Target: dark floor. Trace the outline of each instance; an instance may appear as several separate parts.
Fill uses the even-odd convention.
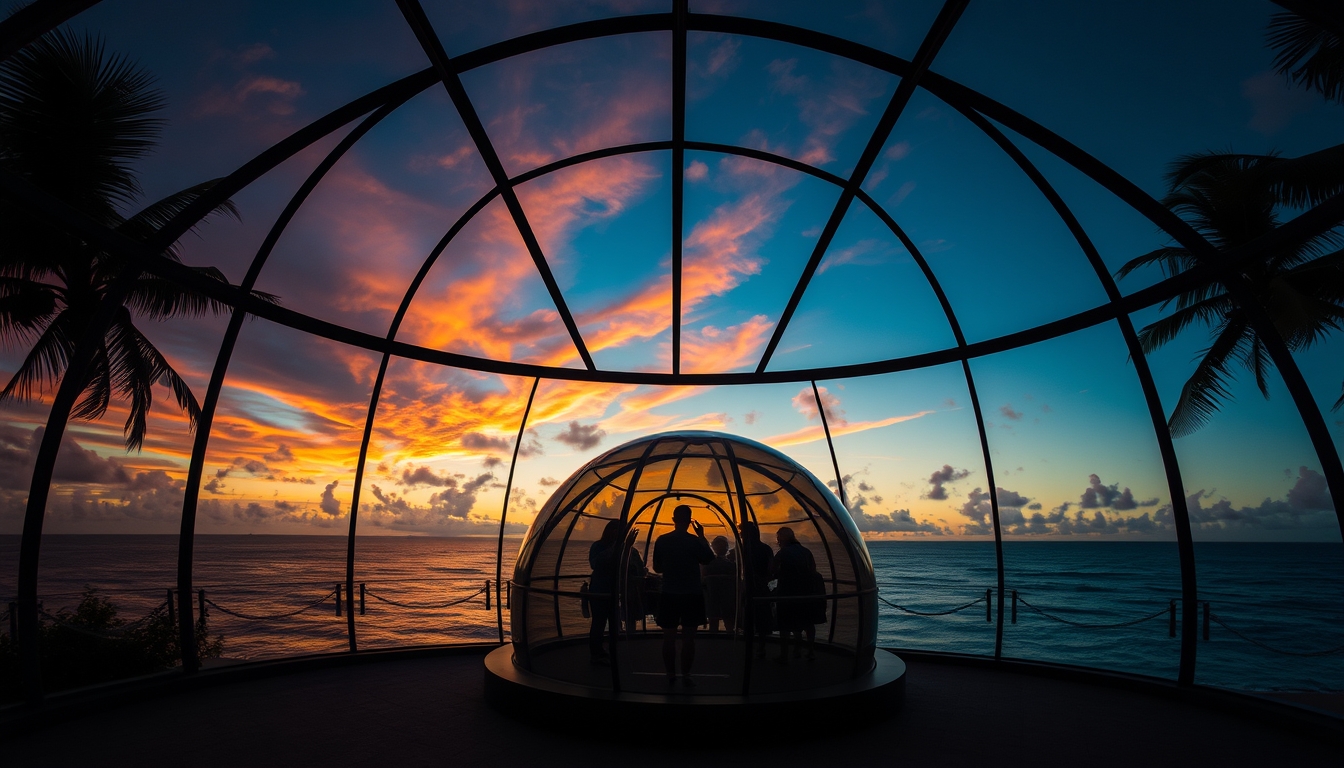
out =
[[[772,731],[743,735],[737,744],[720,740],[732,724],[705,721],[703,733],[721,735],[716,745],[692,733],[651,733],[626,745],[579,733],[555,733],[520,724],[492,711],[482,700],[482,656],[458,656],[394,660],[285,674],[171,695],[56,725],[0,744],[0,762],[7,766],[182,765],[202,766],[307,765],[598,766],[789,766],[793,765],[1088,766],[1340,766],[1340,747],[1241,716],[1230,715],[1152,695],[1026,674],[918,661],[910,661],[905,709],[885,723],[838,735],[806,738],[806,713]]]

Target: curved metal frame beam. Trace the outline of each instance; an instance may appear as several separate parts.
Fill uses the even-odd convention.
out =
[[[523,441],[535,396],[541,379],[534,379],[524,410],[514,448],[504,494],[497,544],[496,563],[496,609],[500,644],[504,643],[503,615],[503,594],[501,590],[503,546],[509,505],[513,480],[522,440]]]
[[[418,0],[397,0],[398,5],[440,78],[508,208],[512,218],[570,336],[577,352],[588,370],[597,369],[543,252],[499,157],[453,65]]]
[[[1116,317],[1143,393],[1163,462],[1172,506],[1181,575],[1183,608],[1178,683],[1193,684],[1197,653],[1198,597],[1195,560],[1187,500],[1171,435],[1155,382],[1130,317],[1123,315]],[[1071,210],[1041,172],[1008,138],[983,116],[971,110],[960,110],[1005,152],[1033,182],[1071,232],[1106,291],[1108,298],[1114,302],[1120,298],[1119,289],[1094,244]]]
[[[928,70],[932,62],[968,4],[969,0],[946,0],[915,54],[910,71],[903,76],[841,193],[787,304],[782,312],[756,368],[758,374],[765,370],[810,282],[855,197],[855,191],[861,187],[904,109],[914,94],[921,78]]]

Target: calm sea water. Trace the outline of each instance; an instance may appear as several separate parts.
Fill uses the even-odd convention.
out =
[[[1173,543],[1099,542],[1005,542],[1006,587],[1020,596],[1016,624],[1005,615],[1003,655],[1175,678],[1179,659],[1179,639],[1168,637],[1167,601],[1180,596],[1177,551]],[[1249,638],[1284,652],[1309,653],[1344,646],[1344,546],[1337,544],[1196,544],[1200,596],[1210,603],[1213,616]],[[371,537],[359,540],[357,581],[367,584],[366,614],[356,616],[359,648],[499,639],[494,606],[487,610],[480,595],[448,608],[404,608],[377,599],[424,607],[469,597],[495,576],[495,540]],[[290,612],[327,595],[344,577],[346,541],[336,536],[202,536],[197,539],[195,582],[220,607],[253,616]],[[43,543],[40,594],[47,611],[75,606],[85,585],[100,588],[121,607],[124,618],[136,618],[157,606],[175,582],[176,536],[48,536]],[[983,597],[996,580],[993,545],[986,542],[871,542],[882,598],[921,612],[945,611]],[[1206,684],[1250,690],[1344,690],[1344,652],[1318,657],[1282,655],[1254,645],[1214,622],[1198,647],[1197,680]],[[254,659],[347,649],[346,618],[336,616],[332,599],[290,618],[252,622],[211,609],[211,629],[225,635],[225,657]],[[989,655],[994,651],[995,622],[987,621],[984,601],[958,613],[936,617],[913,616],[882,605],[879,633],[881,645]],[[17,575],[18,536],[0,536],[0,601],[13,600]],[[1078,628],[1047,618],[1027,608],[1027,603],[1054,616],[1085,624],[1117,624],[1163,611],[1157,618],[1124,628]],[[509,576],[519,541],[505,542],[505,579]]]

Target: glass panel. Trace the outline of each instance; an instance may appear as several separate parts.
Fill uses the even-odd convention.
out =
[[[496,198],[464,227],[431,268],[406,314],[399,340],[448,351],[488,358],[555,364],[582,365],[534,263],[503,201]]]
[[[983,133],[962,116],[921,89],[913,96],[864,188],[883,205],[921,251],[943,287],[969,342],[1028,328],[1090,308],[1104,301],[1105,294],[1076,241],[1029,178]]]
[[[670,370],[671,287],[670,282],[670,153],[643,153],[592,161],[550,174],[518,187],[520,201],[598,367],[605,370]]]
[[[514,176],[553,161],[605,147],[671,139],[671,34],[660,32],[622,35],[575,42],[521,55],[463,73],[462,80],[508,174]]]
[[[867,207],[856,201],[851,207],[810,284],[771,361],[770,369],[791,369],[860,363],[955,347],[956,341],[946,316],[922,270],[888,227]]]
[[[1344,595],[1344,551],[1337,522],[1316,455],[1280,375],[1271,371],[1267,377],[1269,399],[1260,394],[1249,372],[1237,364],[1231,369],[1226,399],[1204,427],[1175,441],[1183,476],[1194,541],[1200,601],[1207,602],[1211,616],[1209,641],[1202,640],[1203,604],[1196,681],[1215,686],[1254,691],[1316,691],[1344,689],[1344,661],[1338,654],[1313,657],[1294,655],[1332,649],[1340,644],[1341,599]],[[1192,328],[1148,358],[1169,413],[1208,341],[1207,331]],[[1136,326],[1158,319],[1157,311],[1135,314]]]
[[[689,4],[691,12],[741,16],[783,23],[847,39],[909,59],[913,58],[922,40],[942,4],[935,0],[895,3],[871,1],[838,5],[819,4],[802,0],[695,0]]]
[[[682,367],[684,372],[728,371],[753,368],[811,253],[839,193],[831,184],[778,166],[745,158],[688,152],[684,229]]]
[[[106,5],[98,4],[76,17],[69,26],[78,33],[88,30],[105,38],[108,50],[129,56],[153,74],[166,99],[167,129],[158,150],[144,161],[144,174],[155,181],[145,186],[152,199],[202,181],[226,175],[295,130],[358,97],[424,68],[428,62],[396,6],[379,3],[345,7],[335,14],[328,3],[312,0],[274,5],[232,4],[225,13],[216,6],[177,4],[170,7],[141,0]]]
[[[1017,623],[1004,626],[1004,655],[1175,678],[1179,661],[1179,641],[1168,637],[1164,625],[1169,600],[1180,595],[1180,572],[1168,486],[1143,395],[1118,327],[1108,324],[972,362],[992,449],[1003,533],[1006,586],[1020,597]],[[1132,626],[1078,627],[1082,625],[1111,625],[1135,622]],[[1012,611],[1012,594],[1008,595],[1004,611]]]
[[[1131,259],[1151,252],[1169,243],[1169,238],[1150,221],[1109,191],[1062,160],[1012,131],[999,126],[1014,144],[1021,150],[1046,178],[1075,216],[1094,245],[1122,294],[1129,294],[1161,281],[1165,277],[1159,267],[1142,267],[1121,279],[1117,274],[1118,270]]]
[[[1001,101],[1076,144],[1160,199],[1167,162],[1185,153],[1217,147],[1250,154],[1278,150],[1290,157],[1338,143],[1340,111],[1313,93],[1290,87],[1285,78],[1271,71],[1273,54],[1265,45],[1265,28],[1270,15],[1280,9],[1264,4],[1183,4],[1145,5],[1111,0],[1085,4],[1036,4],[1020,10],[1008,4],[984,3],[970,5],[933,64],[937,72]]]
[[[497,541],[508,465],[532,381],[518,378],[485,376],[409,360],[393,359],[389,365],[367,460],[360,507],[355,580],[368,588],[367,610],[358,617],[360,648],[427,643],[488,641],[499,637],[493,603]],[[525,531],[536,503],[521,486],[515,486],[506,533],[516,537]],[[525,437],[519,461],[526,461],[540,446]],[[490,581],[492,593],[489,611],[482,589]],[[509,558],[517,549],[517,540],[505,543]]]
[[[337,619],[331,593],[345,577],[346,535],[355,462],[378,357],[259,320],[244,325],[221,397],[211,436],[197,516],[195,583],[214,602],[208,615],[224,636],[225,658],[259,658],[308,652],[338,651],[347,648],[345,617]],[[281,615],[312,606],[292,616]]]
[[[453,223],[493,186],[483,164],[441,87],[422,93],[372,128],[327,174],[283,232],[258,282],[258,289],[278,294],[286,307],[383,337],[414,278]]]
[[[671,12],[670,0],[587,0],[581,3],[505,4],[483,4],[466,0],[435,0],[423,3],[424,9],[449,55],[454,56],[521,35],[571,24],[626,15]]]
[[[997,577],[990,531],[963,502],[975,486],[984,487],[982,453],[960,364],[880,376],[818,383],[835,443],[850,512],[867,543],[881,592],[879,639],[881,645],[989,655],[993,652],[993,625],[984,622],[982,605],[941,616],[919,615],[950,610],[976,599]],[[825,451],[824,439],[816,435],[813,450]]]
[[[691,32],[688,36],[687,113],[686,137],[690,141],[703,141],[768,150],[847,177],[858,160],[895,89],[897,78],[870,67],[806,48],[758,38]]]

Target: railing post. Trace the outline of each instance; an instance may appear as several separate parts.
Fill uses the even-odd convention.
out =
[[[1210,638],[1210,603],[1207,601],[1203,601],[1203,615],[1202,630],[1203,640],[1207,642]]]
[[[485,609],[490,611],[491,605],[491,581],[487,578],[484,585],[485,603]]]
[[[338,583],[335,586],[335,615],[338,617],[342,616],[342,584]]]
[[[205,619],[207,617],[206,600],[206,593],[204,589],[198,589],[198,613],[201,619]]]
[[[1011,615],[1011,624],[1017,624],[1017,613],[1018,591],[1014,589],[1011,593],[1012,600]]]
[[[170,588],[166,590],[166,600],[168,612],[169,624],[174,627],[177,625],[175,608],[173,590]]]
[[[366,584],[361,582],[359,586],[359,613],[361,616],[365,615],[365,602]]]
[[[1176,599],[1171,599],[1169,606],[1169,638],[1176,638],[1177,616]]]
[[[991,599],[992,595],[992,589],[987,588],[985,597],[986,605],[986,622],[992,622],[992,603]]]

